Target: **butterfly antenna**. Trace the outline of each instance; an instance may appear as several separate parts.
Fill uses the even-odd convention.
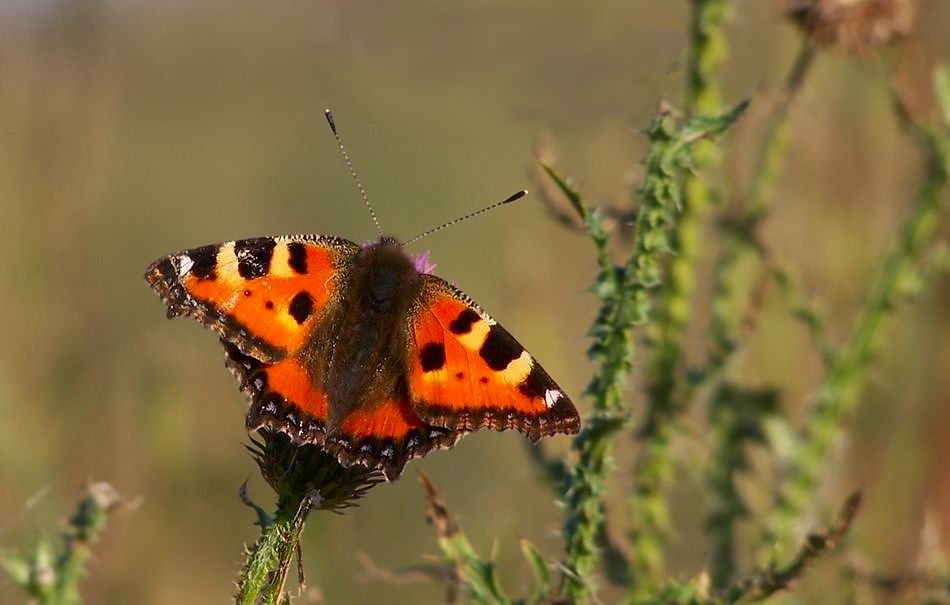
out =
[[[492,204],[479,210],[447,222],[439,226],[428,230],[404,242],[402,246],[405,246],[445,228],[456,224],[482,214],[503,205],[514,202],[528,194],[527,190],[520,190],[504,200]]]
[[[349,158],[342,141],[338,133],[333,115],[330,109],[325,109],[325,115],[334,137],[339,147],[348,168],[355,182],[380,236],[384,235],[376,215],[369,201],[366,193]]]

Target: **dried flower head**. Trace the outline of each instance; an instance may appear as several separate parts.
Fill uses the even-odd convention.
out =
[[[865,54],[895,41],[909,34],[917,11],[917,0],[787,0],[787,13],[791,19],[800,24],[814,45],[833,48],[844,52]]]
[[[248,448],[258,465],[263,477],[280,497],[307,496],[313,509],[320,509],[337,511],[350,507],[371,488],[384,480],[381,470],[358,465],[347,467],[340,464],[335,455],[326,452],[313,444],[297,445],[284,433],[261,428],[258,432],[260,440],[252,438]]]

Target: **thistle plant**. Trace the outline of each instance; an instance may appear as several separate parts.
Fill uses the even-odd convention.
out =
[[[303,565],[300,541],[308,515],[314,510],[339,511],[350,507],[372,487],[383,481],[382,471],[360,465],[345,467],[338,462],[337,457],[311,444],[297,445],[284,433],[261,429],[248,447],[264,478],[276,494],[276,511],[271,515],[247,498],[244,486],[241,491],[242,499],[257,512],[257,522],[261,529],[261,536],[247,551],[247,557],[238,582],[237,604],[246,605],[290,602],[290,597],[285,588],[292,563],[296,555],[301,570]]]

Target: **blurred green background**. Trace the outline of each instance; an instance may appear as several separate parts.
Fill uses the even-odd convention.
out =
[[[591,2],[407,1],[392,2],[0,0],[0,546],[26,545],[68,513],[85,479],[108,480],[139,507],[112,518],[84,588],[88,603],[221,603],[232,593],[243,543],[256,538],[252,511],[239,503],[236,490],[249,477],[252,497],[270,507],[269,492],[244,449],[243,398],[224,366],[218,340],[191,320],[170,321],[140,275],[153,259],[183,248],[249,236],[314,232],[371,240],[375,232],[322,117],[330,106],[384,229],[404,238],[535,184],[533,147],[543,131],[556,137],[561,172],[573,175],[591,202],[624,203],[638,175],[645,127],[659,98],[680,100],[688,3],[652,0]],[[899,57],[859,59],[823,54],[794,112],[790,153],[765,235],[770,251],[826,304],[834,335],[842,336],[919,182],[920,156],[893,122],[884,62],[895,62],[923,108],[932,63],[950,58],[950,2],[924,1],[916,32]],[[525,583],[516,538],[529,537],[550,555],[559,555],[560,512],[531,469],[519,434],[483,432],[413,464],[400,482],[378,487],[347,515],[313,514],[303,544],[309,581],[329,603],[440,603],[442,586],[367,581],[363,556],[386,568],[430,562],[437,551],[412,469],[429,473],[482,553],[497,547],[503,577],[513,589]],[[950,285],[944,277],[890,324],[868,390],[822,490],[830,502],[860,483],[868,501],[853,534],[874,565],[899,570],[917,550],[927,513],[950,543]],[[431,249],[442,276],[457,283],[526,344],[577,401],[590,371],[583,353],[595,300],[586,292],[595,268],[588,242],[550,221],[536,195],[515,205],[430,237],[417,248]],[[758,101],[730,138],[729,175],[746,175],[768,106],[797,50],[798,32],[780,17],[777,2],[738,2],[731,28],[725,93],[729,103],[751,95]],[[739,359],[746,376],[785,388],[784,406],[798,419],[811,401],[821,366],[804,332],[773,295],[752,346]],[[683,473],[677,479],[673,574],[694,575],[702,565],[700,473]],[[703,457],[701,434],[680,447],[682,457]],[[0,603],[22,602],[12,586],[0,580]],[[799,598],[822,594],[820,569]],[[549,439],[551,451],[567,451],[568,438]],[[628,464],[633,446],[622,446],[618,464]],[[750,495],[766,474],[748,475]],[[624,500],[618,495],[611,511],[620,518]]]

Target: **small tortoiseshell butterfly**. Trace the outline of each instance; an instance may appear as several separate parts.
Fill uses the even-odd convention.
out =
[[[483,428],[517,429],[534,441],[558,433],[577,433],[580,423],[577,411],[563,391],[521,345],[462,291],[429,272],[427,257],[410,258],[396,239],[386,237],[362,246],[335,236],[301,235],[247,239],[200,247],[163,257],[149,267],[144,277],[163,300],[170,318],[188,314],[218,333],[225,348],[226,363],[251,401],[246,420],[248,430],[267,428],[287,433],[297,444],[313,443],[336,455],[341,463],[380,467],[389,481],[398,477],[407,461],[425,455],[429,450],[452,447],[463,434]]]

